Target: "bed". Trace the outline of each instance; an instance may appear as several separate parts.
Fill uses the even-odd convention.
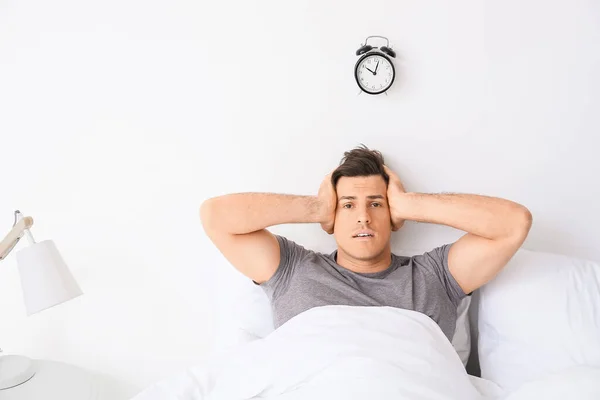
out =
[[[388,307],[364,307],[330,306],[314,308],[296,316],[274,331],[268,302],[259,288],[238,277],[226,276],[227,285],[236,285],[235,296],[224,297],[218,347],[208,360],[154,383],[135,396],[133,400],[268,399],[507,399],[600,399],[600,264],[590,261],[561,255],[521,249],[497,277],[478,291],[474,300],[468,298],[459,306],[456,332],[452,341],[448,340],[434,321],[422,313]],[[398,251],[402,254],[417,254],[413,251]]]

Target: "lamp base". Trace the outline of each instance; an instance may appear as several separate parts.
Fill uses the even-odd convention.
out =
[[[4,355],[0,357],[0,390],[8,389],[19,385],[31,379],[35,374],[36,370],[33,361],[27,357],[18,355]]]

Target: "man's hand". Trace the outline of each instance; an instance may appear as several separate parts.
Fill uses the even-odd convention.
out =
[[[322,228],[329,234],[334,233],[334,226],[337,203],[337,194],[331,181],[332,173],[327,175],[321,184],[318,192],[320,220]]]
[[[389,175],[389,180],[387,192],[388,202],[390,210],[391,220],[392,226],[392,230],[395,231],[399,230],[404,224],[405,220],[400,217],[400,211],[395,208],[401,202],[396,200],[400,197],[405,194],[405,190],[401,181],[399,177],[386,166],[384,164],[384,171]]]

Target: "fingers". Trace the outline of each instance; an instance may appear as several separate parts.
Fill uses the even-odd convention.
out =
[[[389,176],[394,178],[399,179],[397,175],[388,167],[385,164],[384,166],[384,170],[388,175]]]
[[[384,169],[386,173],[387,173],[389,177],[389,181],[394,183],[399,187],[401,191],[405,191],[403,184],[399,176],[392,171],[391,169],[384,165]]]
[[[328,182],[332,185],[332,176],[334,171],[331,171],[327,176],[326,178]]]
[[[330,235],[334,233],[335,215],[336,210],[337,206],[337,195],[334,185],[333,187],[332,177],[334,170],[326,175],[322,183],[318,194],[323,203],[327,205],[327,213],[328,217],[325,217],[325,221],[321,223],[321,226],[324,231]]]
[[[327,174],[324,178],[321,184],[321,186],[328,185],[326,186],[330,186],[333,184],[331,183],[332,171],[331,173]]]

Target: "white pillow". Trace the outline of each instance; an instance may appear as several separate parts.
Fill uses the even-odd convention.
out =
[[[480,289],[478,350],[482,377],[493,381],[511,392],[524,383],[579,365],[600,366],[600,265],[593,262],[566,256],[520,249],[496,278]]]
[[[230,265],[226,264],[217,266],[216,316],[215,343],[217,350],[225,349],[264,337],[274,330],[273,318],[269,300],[263,290],[249,279],[236,270]]]
[[[217,317],[215,341],[217,349],[229,348],[235,346],[264,337],[274,330],[272,313],[269,301],[262,288],[258,286],[238,272],[229,265],[224,265],[218,273],[218,296]],[[457,310],[457,320],[455,332],[452,343],[465,367],[471,351],[471,338],[468,312],[472,297],[468,296],[461,301]],[[394,254],[405,255],[421,254],[428,250],[403,250]]]

